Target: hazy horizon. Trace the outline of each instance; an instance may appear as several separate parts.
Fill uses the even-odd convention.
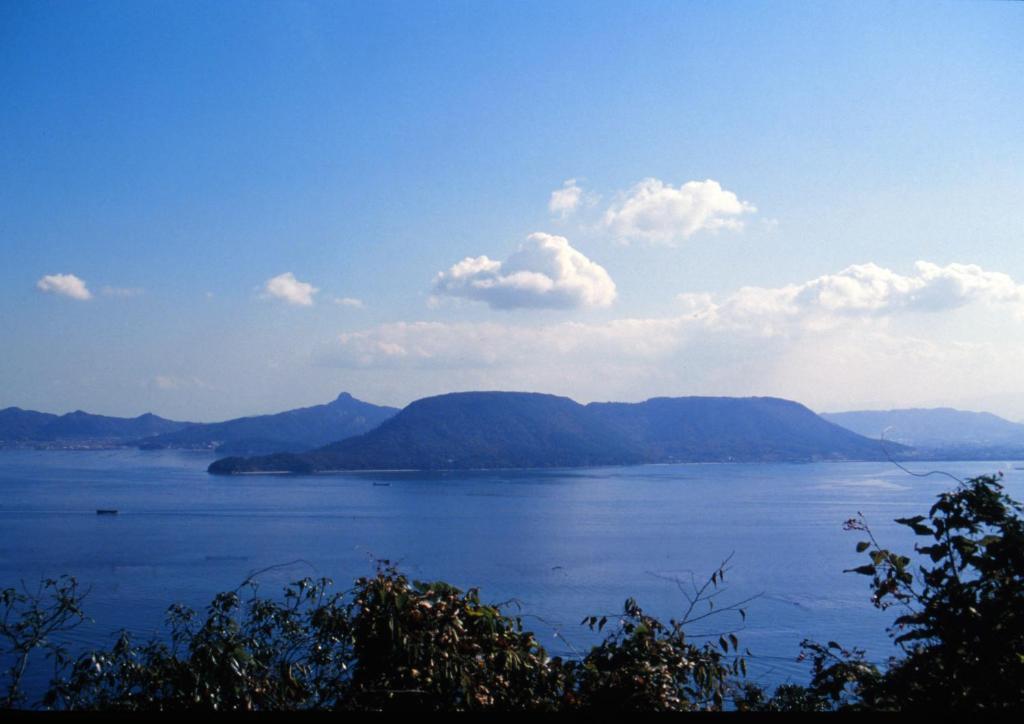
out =
[[[784,397],[821,412],[947,406],[1024,420],[1024,103],[1024,5],[1011,3],[649,3],[637,8],[614,3],[90,3],[8,2],[0,10],[0,184],[0,406],[133,417],[145,412],[201,423],[325,403],[343,390],[372,403],[400,407],[419,397],[470,389],[514,389],[564,395],[581,402],[697,395]]]
[[[328,404],[342,394],[352,394],[347,391],[342,391],[333,398],[315,402],[310,405],[297,405],[293,408],[258,410],[245,413],[232,418],[200,419],[186,416],[178,422],[215,423],[245,417],[251,417],[278,413],[306,407]],[[977,414],[995,414],[985,410],[968,410],[945,407],[924,408],[920,407],[902,408],[852,409],[844,410],[812,409],[818,415],[831,415],[841,413],[886,412],[899,410],[908,411],[928,411],[940,409],[948,409]],[[656,395],[651,397],[634,400],[597,399],[593,400],[574,400],[584,405],[594,402],[639,403],[655,398],[668,396]],[[63,410],[33,410],[39,412],[61,415],[77,412],[84,412],[92,414],[105,414],[76,408]],[[371,399],[364,399],[356,395],[350,395],[355,399],[372,404],[396,408],[400,410],[415,400],[396,405],[386,405]],[[463,392],[497,392],[528,393],[537,392],[530,390],[463,390]],[[115,417],[135,418],[147,414],[160,414],[151,410],[146,410],[137,414],[125,415],[115,415]],[[21,407],[16,405],[0,405],[0,410]],[[1024,420],[1017,420],[997,416],[1014,423],[1024,424]],[[748,395],[747,397],[767,397],[759,395]],[[437,393],[442,395],[447,393]]]

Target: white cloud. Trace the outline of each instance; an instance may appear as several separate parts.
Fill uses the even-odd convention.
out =
[[[73,274],[56,274],[44,276],[38,280],[36,286],[40,291],[69,297],[78,300],[88,300],[92,298],[92,293],[88,290],[84,281]]]
[[[907,276],[873,264],[858,265],[802,283],[773,288],[746,287],[719,298],[709,294],[680,295],[681,309],[665,317],[620,319],[599,323],[566,322],[537,325],[494,323],[397,322],[343,334],[320,356],[323,363],[348,370],[347,374],[371,386],[382,368],[402,371],[387,376],[390,393],[410,398],[458,389],[528,389],[568,395],[580,400],[635,400],[658,395],[774,395],[795,399],[822,410],[880,407],[953,405],[981,409],[980,399],[990,401],[985,407],[1012,417],[1024,416],[1019,370],[1024,366],[1024,289],[1008,276],[963,264],[938,265],[922,262]],[[485,270],[497,262],[475,264]]]
[[[654,178],[647,178],[638,183],[605,212],[603,224],[622,241],[627,242],[636,240],[672,244],[685,240],[702,230],[739,229],[743,226],[742,216],[757,211],[755,206],[739,199],[735,193],[724,189],[714,180],[690,181],[677,188]]]
[[[266,294],[285,301],[292,305],[310,306],[314,304],[313,296],[320,290],[311,284],[299,281],[295,277],[293,273],[287,272],[274,277],[267,281],[264,288]]]
[[[580,205],[583,195],[583,190],[578,186],[576,178],[566,180],[563,184],[563,187],[552,192],[548,204],[549,211],[553,214],[557,215],[561,218],[565,218],[572,214]]]
[[[433,291],[435,295],[461,297],[485,302],[495,309],[608,307],[616,297],[616,286],[605,269],[572,247],[565,237],[534,232],[505,262],[491,260],[486,256],[468,257],[435,277]]]
[[[908,312],[934,313],[951,311],[976,302],[1005,308],[1020,319],[1024,319],[1024,287],[1004,273],[986,271],[977,266],[955,263],[942,267],[930,262],[920,261],[915,264],[916,274],[903,275],[872,263],[853,265],[835,274],[824,275],[803,283],[774,288],[743,287],[717,304],[709,295],[680,294],[680,300],[692,312],[718,325],[756,329],[767,335],[781,333],[788,326],[810,327],[835,326],[852,317],[884,317]]]
[[[959,306],[974,301],[981,301],[990,304],[1012,306],[1024,319],[1024,285],[1017,283],[1006,273],[985,271],[976,265],[954,263],[943,267],[920,260],[916,265],[919,277],[924,281],[924,288],[917,293],[916,302],[920,307],[933,309],[945,307]]]
[[[339,297],[334,299],[334,303],[340,306],[345,306],[345,307],[361,309],[365,306],[361,299],[349,297]]]
[[[649,359],[677,348],[682,338],[683,320],[670,319],[622,319],[600,324],[568,322],[537,327],[496,323],[397,322],[339,336],[340,347],[330,352],[331,361],[342,366],[364,367],[395,366],[444,368],[529,366],[544,358],[598,359],[613,348],[617,351],[608,358]]]

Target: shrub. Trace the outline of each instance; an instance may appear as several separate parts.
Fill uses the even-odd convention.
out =
[[[866,661],[862,650],[848,650],[835,642],[802,644],[813,662],[812,681],[798,693],[806,704],[819,708],[985,710],[1024,709],[1024,523],[1021,518],[1022,506],[1004,493],[999,476],[982,476],[965,481],[953,491],[942,493],[927,514],[895,520],[923,540],[915,546],[918,562],[882,547],[862,517],[850,519],[845,528],[865,533],[856,550],[867,555],[869,562],[850,571],[871,577],[872,601],[880,610],[895,607],[899,612],[889,632],[902,655],[890,658],[884,672]],[[763,705],[773,708],[793,699],[794,691],[776,692],[777,701]]]
[[[633,709],[720,709],[724,705],[732,677],[746,670],[734,635],[721,639],[721,652],[709,644],[699,647],[687,642],[680,622],[665,624],[642,612],[634,601],[627,601],[622,617],[612,617],[607,638],[579,661],[550,657],[519,617],[508,616],[501,606],[481,603],[477,589],[464,592],[446,583],[412,582],[384,561],[375,576],[358,579],[350,592],[330,593],[331,581],[304,579],[286,588],[282,602],[260,597],[252,583],[214,597],[203,618],[189,608],[173,605],[168,613],[169,641],[136,642],[125,632],[109,650],[90,651],[75,659],[60,656],[55,678],[38,707],[65,710],[289,710],[312,709],[383,710],[552,710],[600,708]],[[43,615],[47,608],[80,618],[82,597],[75,584],[46,582],[43,596],[13,597],[5,591],[3,620],[28,616],[18,648],[21,672],[32,648],[45,648],[59,628],[40,624],[65,620]],[[725,564],[691,600],[690,609],[708,601],[706,590],[719,585]],[[4,703],[10,707],[24,703],[14,677],[10,694]],[[595,630],[604,630],[609,616],[585,618]]]

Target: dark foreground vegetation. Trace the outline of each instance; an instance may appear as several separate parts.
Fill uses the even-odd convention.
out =
[[[530,709],[673,710],[1010,710],[1024,707],[1024,529],[1021,506],[1005,495],[997,477],[975,477],[940,497],[927,514],[898,520],[921,538],[912,558],[884,549],[861,518],[850,519],[845,526],[861,534],[857,549],[868,561],[851,572],[869,577],[875,606],[896,613],[890,632],[900,652],[880,668],[868,662],[863,651],[849,650],[835,642],[803,642],[804,654],[812,663],[807,685],[785,685],[769,693],[746,679],[746,656],[734,634],[711,641],[688,638],[686,626],[708,616],[725,568],[716,571],[704,585],[695,587],[679,620],[662,622],[648,615],[631,599],[617,616],[589,616],[583,620],[606,638],[571,660],[550,656],[506,605],[485,605],[473,589],[464,592],[442,582],[413,582],[386,564],[346,592],[332,592],[331,581],[306,579],[289,586],[281,600],[259,597],[252,582],[216,597],[203,615],[178,605],[169,609],[167,641],[136,642],[124,633],[110,649],[71,656],[57,641],[85,619],[82,593],[72,577],[48,581],[33,593],[8,588],[0,594],[0,642],[5,674],[0,706],[73,710],[291,710],[295,709],[422,710]],[[27,701],[21,688],[30,657],[48,657],[55,674],[39,701]],[[745,617],[741,603],[724,609]]]

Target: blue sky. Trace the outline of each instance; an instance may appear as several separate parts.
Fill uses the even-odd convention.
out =
[[[772,394],[798,399],[818,410],[946,404],[1024,418],[1024,113],[1024,7],[1016,3],[370,2],[11,2],[0,9],[0,405],[207,420],[323,402],[342,390],[389,405],[455,389],[534,389],[590,400],[689,394]]]

